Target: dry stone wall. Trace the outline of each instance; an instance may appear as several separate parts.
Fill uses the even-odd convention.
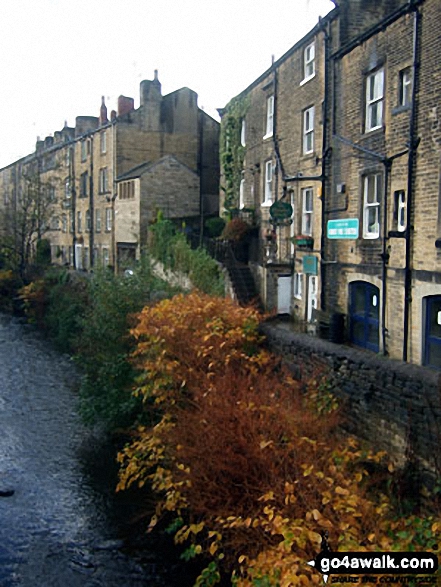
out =
[[[266,322],[261,328],[271,350],[281,355],[295,376],[306,380],[309,375],[322,374],[328,382],[330,390],[335,393],[343,407],[345,428],[358,437],[369,441],[376,450],[387,450],[398,466],[416,465],[424,480],[430,482],[441,474],[441,392],[439,373],[422,367],[391,360],[360,350],[322,340],[309,335],[294,332],[290,324]]]

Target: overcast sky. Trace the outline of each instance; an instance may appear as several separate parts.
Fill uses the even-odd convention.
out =
[[[154,69],[158,69],[164,95],[186,85],[198,93],[200,107],[217,119],[216,108],[222,107],[270,66],[272,54],[277,59],[314,26],[334,6],[330,0],[20,0],[4,0],[0,22],[0,95],[1,119],[0,168],[34,151],[37,135],[43,139],[63,127],[65,121],[72,127],[78,115],[98,116],[101,96],[105,96],[109,114],[116,107],[117,97],[121,94],[135,98],[135,107],[139,106],[139,81],[153,78]]]

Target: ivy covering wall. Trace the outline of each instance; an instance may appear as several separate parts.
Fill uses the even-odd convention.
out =
[[[245,152],[245,148],[241,143],[241,134],[242,124],[249,106],[249,97],[239,96],[231,100],[226,107],[222,119],[221,126],[220,149],[220,159],[223,176],[223,184],[221,188],[225,195],[224,202],[224,206],[227,216],[230,217],[233,210],[239,208],[239,195]]]

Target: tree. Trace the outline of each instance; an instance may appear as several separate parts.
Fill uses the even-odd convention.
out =
[[[17,271],[22,275],[34,256],[37,245],[42,239],[48,229],[56,200],[56,187],[59,181],[54,172],[55,166],[51,166],[52,173],[44,173],[41,168],[41,159],[36,157],[27,163],[25,168],[19,166],[16,170],[13,180],[11,199],[3,197],[3,206],[0,212],[0,246],[5,264]]]

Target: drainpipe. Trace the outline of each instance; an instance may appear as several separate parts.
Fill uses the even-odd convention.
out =
[[[322,260],[325,258],[325,249],[326,241],[325,237],[326,231],[325,205],[326,201],[326,162],[328,150],[327,144],[328,140],[328,114],[329,78],[330,30],[330,24],[323,28],[324,36],[324,88],[323,111],[322,138],[321,185],[321,229],[320,252],[320,310],[326,311],[326,297],[325,293],[326,273],[326,267]]]
[[[273,132],[272,139],[274,152],[276,159],[276,163],[274,171],[274,191],[275,201],[278,201],[278,189],[279,167],[283,178],[283,166],[280,154],[277,136],[277,113],[278,91],[278,86],[277,71],[274,65],[274,55],[272,63],[274,69],[273,76],[273,92],[274,100],[273,123]],[[281,232],[277,233],[277,226],[275,223],[274,228],[276,232],[277,252],[277,260],[281,260]]]
[[[75,166],[74,162],[75,154],[75,143],[68,147],[70,152],[69,161],[69,178],[71,193],[71,220],[70,225],[68,228],[69,232],[72,228],[73,235],[72,239],[73,255],[73,268],[76,269],[76,203],[75,173]]]
[[[421,15],[417,6],[415,4],[414,8],[413,31],[413,57],[412,70],[413,76],[412,99],[412,103],[409,127],[409,147],[407,176],[407,202],[406,219],[405,242],[405,281],[404,285],[403,348],[403,361],[407,363],[408,357],[410,306],[412,299],[411,295],[412,277],[411,258],[412,236],[411,231],[414,179],[414,168],[416,157],[417,142],[416,133],[417,116],[418,112],[417,103],[417,95],[419,87],[419,71],[420,67],[419,58],[419,50],[421,30]]]
[[[387,339],[386,317],[387,295],[387,267],[389,259],[389,254],[387,249],[388,239],[388,224],[387,220],[388,212],[388,186],[392,163],[392,159],[387,159],[383,161],[384,169],[383,203],[382,249],[381,257],[382,261],[382,306],[381,310],[382,322],[382,352],[383,356],[388,356],[386,337]]]
[[[94,226],[94,175],[94,135],[91,135],[90,139],[91,143],[90,175],[89,182],[89,268],[93,270],[94,262],[94,232],[93,234]]]

